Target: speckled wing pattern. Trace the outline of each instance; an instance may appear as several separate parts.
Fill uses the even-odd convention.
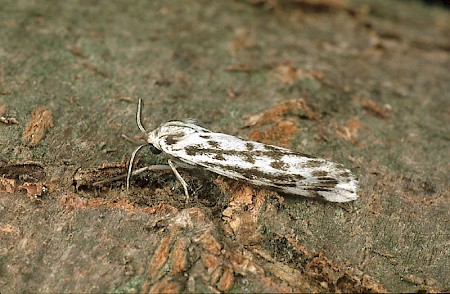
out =
[[[257,186],[268,187],[282,192],[312,197],[322,197],[328,201],[339,202],[345,202],[357,199],[357,189],[358,183],[351,171],[336,163],[296,152],[288,149],[252,141],[248,141],[229,135],[221,133],[216,133],[198,126],[190,122],[174,121],[169,121],[149,134],[149,143],[176,159],[190,165],[204,168],[210,171],[233,179],[246,181]]]

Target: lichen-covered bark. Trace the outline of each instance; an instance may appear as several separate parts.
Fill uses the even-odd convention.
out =
[[[108,291],[199,292],[332,292],[381,292],[444,291],[450,288],[448,233],[450,179],[448,171],[450,104],[449,44],[450,12],[446,7],[425,5],[420,1],[190,1],[80,1],[38,2],[6,0],[0,6],[0,242],[0,292],[104,292]],[[358,175],[361,186],[358,201],[343,205],[324,203],[263,190],[197,170],[179,169],[189,186],[192,201],[186,203],[181,186],[171,172],[151,170],[133,177],[130,191],[125,192],[124,177],[130,152],[144,140],[135,124],[136,99],[142,98],[146,104],[142,120],[148,131],[166,120],[192,118],[210,129],[285,147],[345,164]],[[166,163],[164,157],[142,152],[137,167]]]

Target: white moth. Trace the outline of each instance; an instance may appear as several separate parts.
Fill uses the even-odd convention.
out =
[[[176,165],[180,166],[199,167],[232,179],[244,181],[257,186],[274,189],[281,192],[317,198],[322,198],[334,202],[345,202],[354,200],[358,198],[357,191],[358,182],[352,172],[341,165],[326,160],[295,152],[288,149],[252,141],[248,141],[226,134],[214,132],[196,125],[189,121],[167,121],[151,132],[147,132],[141,124],[141,100],[139,100],[137,114],[137,124],[141,131],[145,133],[152,152],[156,154],[163,152],[169,156],[168,164],[182,184],[187,198],[189,197],[187,185],[176,169]],[[141,145],[133,153],[130,161],[127,178],[127,190],[129,186],[134,158],[139,150],[145,145]]]

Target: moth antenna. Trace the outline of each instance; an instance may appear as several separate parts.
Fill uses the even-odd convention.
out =
[[[139,128],[143,133],[147,133],[141,122],[141,113],[142,103],[142,99],[139,99],[138,104],[138,106],[136,116],[136,121]]]
[[[134,160],[137,154],[140,150],[142,147],[146,146],[146,144],[142,144],[144,145],[141,145],[134,150],[131,156],[128,168],[128,170],[126,182],[127,192],[129,189],[130,182],[133,166]]]

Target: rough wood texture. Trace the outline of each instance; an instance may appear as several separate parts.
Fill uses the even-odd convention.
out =
[[[0,292],[226,292],[379,292],[448,291],[450,287],[448,232],[449,209],[450,59],[449,49],[450,13],[446,7],[425,5],[420,1],[146,1],[2,1],[0,13]],[[148,130],[166,120],[192,118],[209,129],[280,145],[342,163],[358,174],[361,185],[359,201],[344,205],[318,202],[258,189],[197,170],[179,170],[190,186],[191,202],[186,204],[181,186],[170,171],[149,171],[133,178],[129,194],[125,192],[123,174],[131,152],[142,138],[135,124],[136,99],[142,98],[146,104],[142,121]],[[163,159],[143,151],[136,167],[165,163]],[[36,115],[36,108],[52,112],[50,116]],[[22,141],[22,134],[36,134],[33,138]],[[122,138],[125,133],[135,144]]]

